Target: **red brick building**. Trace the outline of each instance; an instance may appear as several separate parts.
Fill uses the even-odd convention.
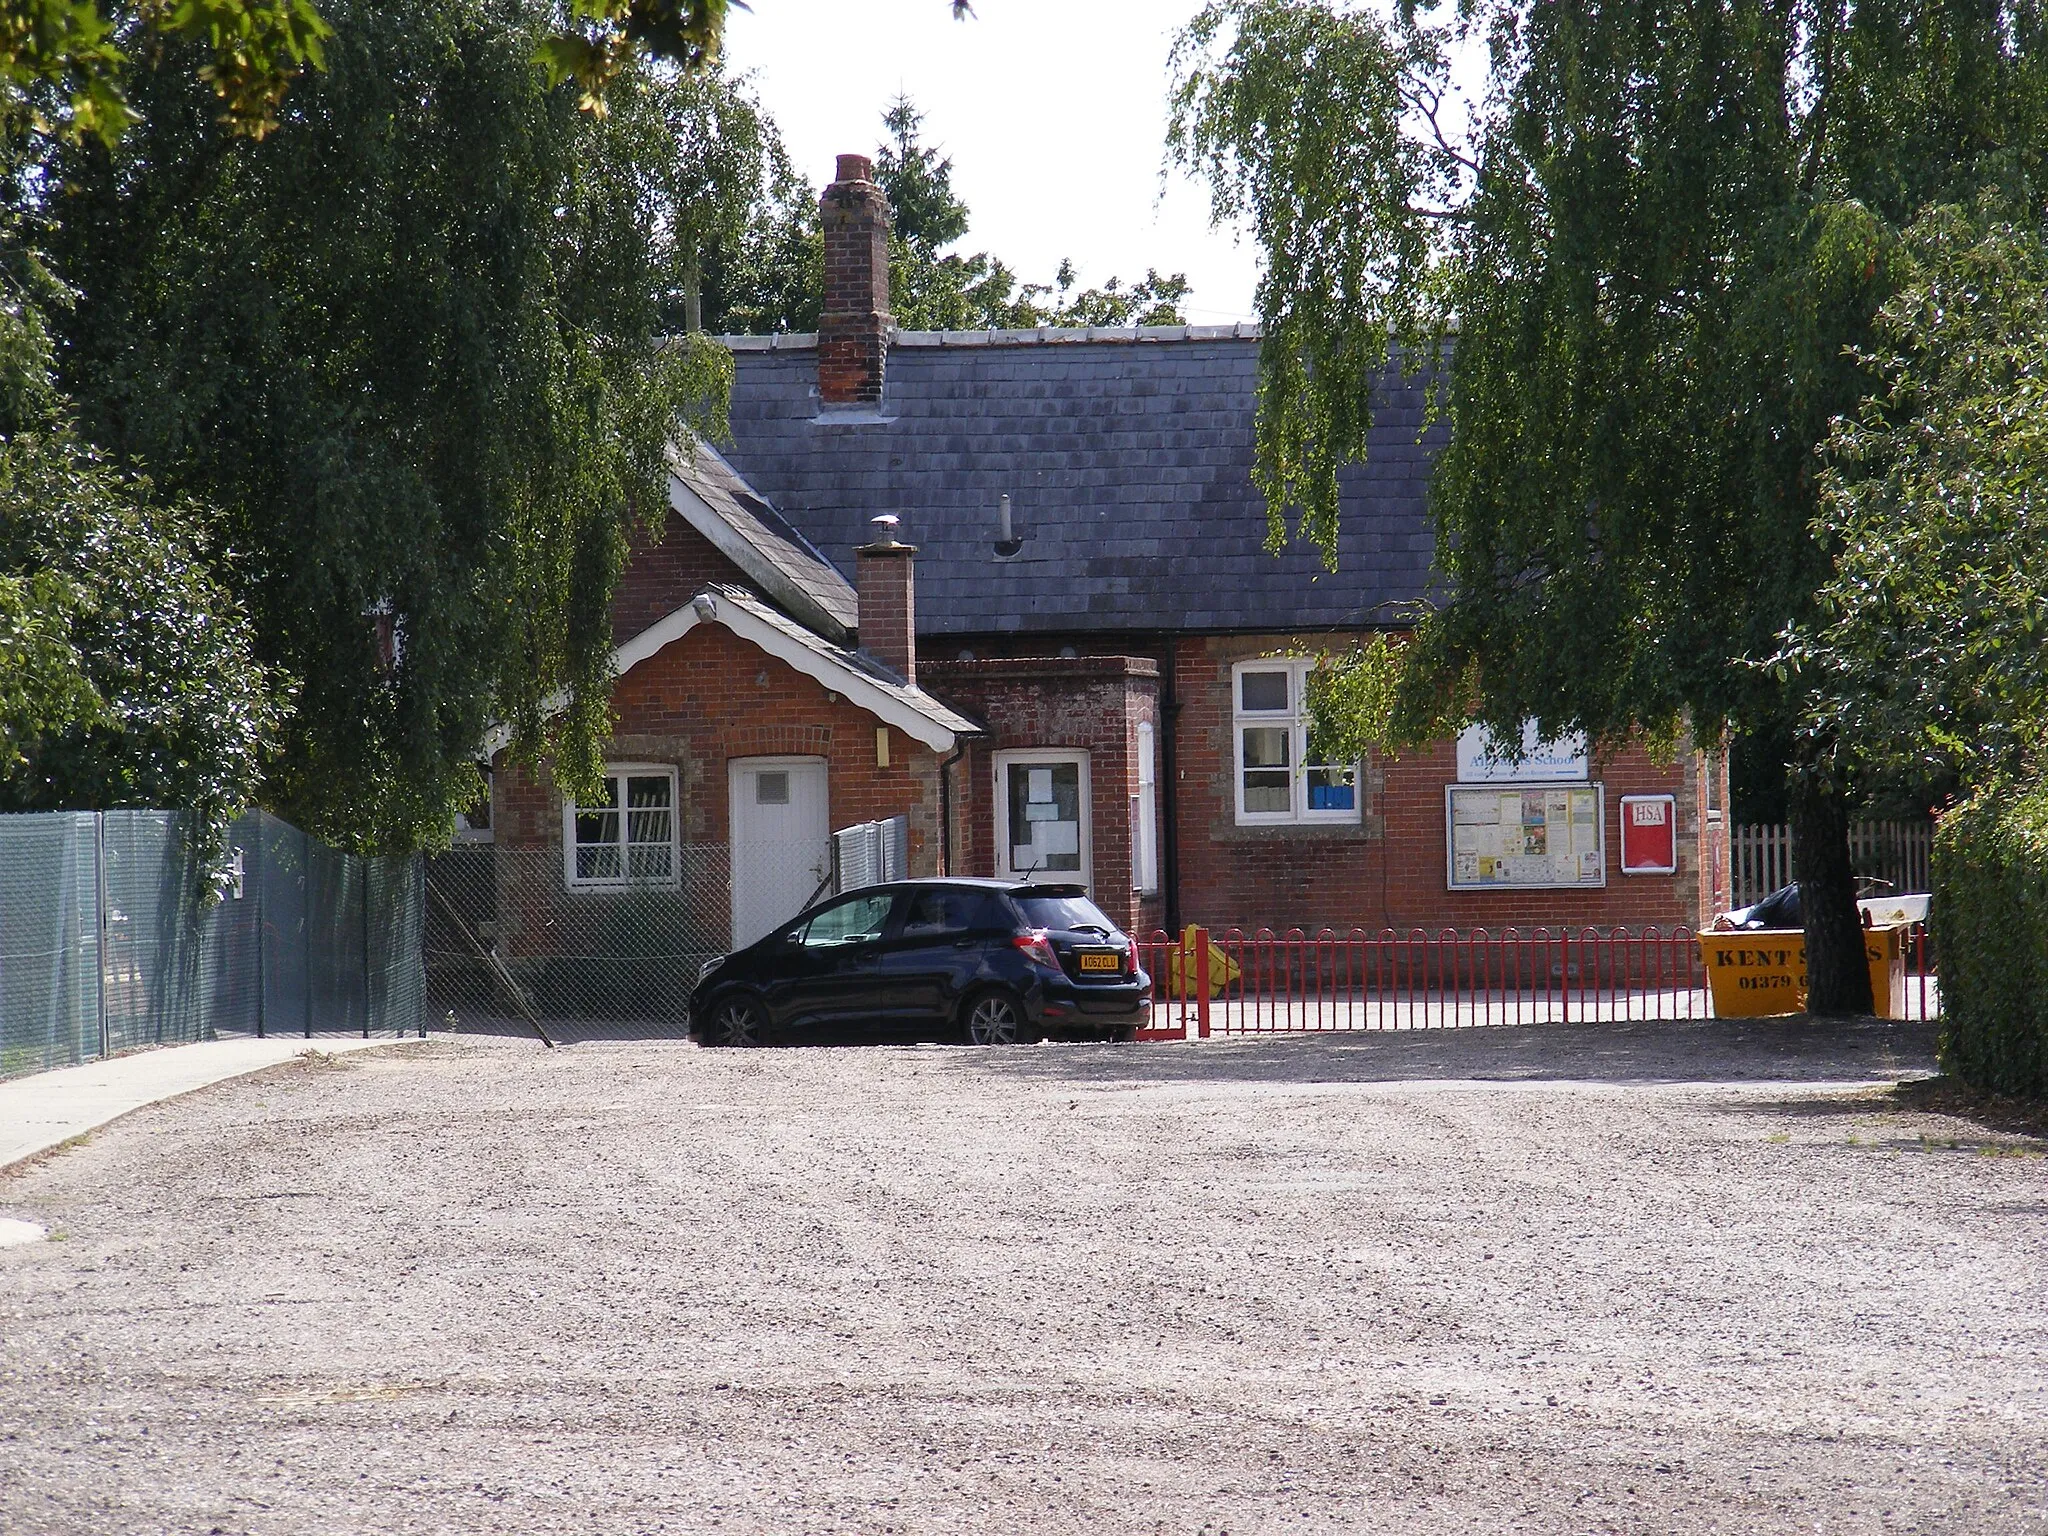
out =
[[[1387,761],[1320,762],[1301,701],[1306,669],[1400,618],[1432,580],[1421,384],[1390,372],[1382,384],[1367,463],[1345,470],[1337,573],[1311,549],[1265,552],[1266,511],[1250,481],[1258,340],[1249,327],[933,334],[895,331],[887,293],[885,203],[861,157],[845,156],[824,198],[828,285],[821,336],[727,337],[737,364],[730,444],[676,457],[669,525],[635,554],[618,599],[617,769],[606,805],[566,807],[547,784],[500,773],[493,810],[499,841],[556,850],[567,888],[684,873],[682,849],[725,850],[730,877],[709,857],[698,879],[727,884],[735,941],[746,941],[829,879],[832,830],[903,816],[910,873],[1023,874],[1084,883],[1128,927],[1410,928],[1691,924],[1726,899],[1723,768],[1694,753],[1663,765],[1635,747],[1602,761],[1543,743],[1520,764],[1497,761],[1478,738]]]

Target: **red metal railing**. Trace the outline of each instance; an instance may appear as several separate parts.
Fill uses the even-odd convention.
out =
[[[1538,929],[1347,932],[1191,930],[1178,939],[1158,930],[1137,942],[1141,962],[1154,979],[1153,1038],[1609,1021],[1705,1019],[1713,1014],[1699,939],[1691,929]],[[1908,939],[1908,1013],[1926,1019],[1939,1011],[1938,989],[1929,966],[1924,926],[1916,924]]]
[[[1907,985],[1909,996],[1915,999],[1909,1011],[1914,1019],[1925,1020],[1939,1017],[1941,1012],[1936,961],[1931,952],[1929,931],[1925,923],[1910,924],[1906,942]]]

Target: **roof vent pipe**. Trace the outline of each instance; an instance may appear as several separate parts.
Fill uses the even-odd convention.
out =
[[[1012,557],[1020,551],[1022,540],[1016,537],[1013,531],[1011,497],[1005,493],[1000,496],[999,509],[999,537],[995,545],[996,553],[1002,557]]]

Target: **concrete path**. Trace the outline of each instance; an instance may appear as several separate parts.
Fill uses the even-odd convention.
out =
[[[312,1050],[330,1054],[409,1043],[404,1038],[386,1036],[375,1038],[238,1038],[148,1050],[0,1083],[0,1171],[142,1107],[291,1060]]]

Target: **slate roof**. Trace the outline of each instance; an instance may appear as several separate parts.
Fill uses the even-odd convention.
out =
[[[846,577],[754,491],[713,448],[699,441],[692,452],[671,446],[672,502],[692,525],[766,591],[808,625],[835,641],[844,641],[856,626],[857,595]]]
[[[1265,554],[1266,510],[1251,482],[1258,336],[1254,327],[1174,327],[1132,331],[897,333],[890,348],[881,410],[820,416],[813,339],[807,336],[726,338],[738,365],[731,405],[731,466],[810,542],[847,570],[874,514],[898,513],[901,537],[918,546],[918,630],[927,635],[995,635],[1014,632],[1275,631],[1388,624],[1429,586],[1433,540],[1425,509],[1426,471],[1441,428],[1421,444],[1422,385],[1393,380],[1377,405],[1368,464],[1345,472],[1338,571],[1326,574],[1317,551],[1299,543],[1277,556]],[[999,495],[1010,493],[1021,552],[1007,559],[995,552]]]
[[[980,723],[913,685],[863,652],[833,645],[768,602],[745,589],[721,584],[707,589],[719,599],[739,607],[818,659],[820,663],[850,677],[859,677],[906,709],[953,735],[975,735],[984,732]]]

